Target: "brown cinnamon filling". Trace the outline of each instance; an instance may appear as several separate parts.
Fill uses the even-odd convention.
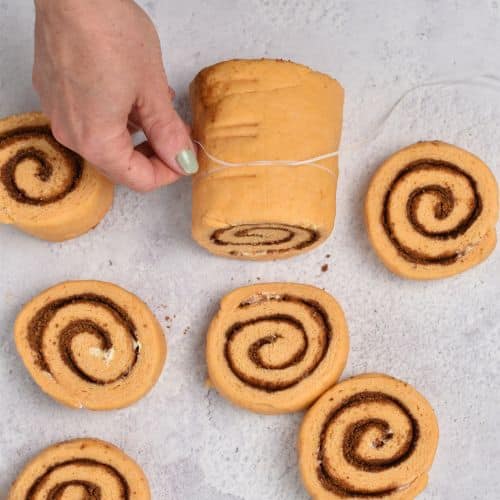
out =
[[[50,480],[52,473],[56,472],[65,467],[96,467],[115,477],[120,487],[120,495],[117,500],[130,500],[130,488],[126,479],[118,470],[110,465],[91,459],[74,459],[55,464],[47,468],[44,474],[37,478],[26,495],[25,500],[34,500],[47,482]],[[70,480],[58,483],[49,491],[46,497],[47,500],[61,500],[64,496],[65,490],[72,486],[77,486],[81,487],[83,495],[81,500],[104,500],[108,496],[102,492],[102,488],[97,484],[87,481],[83,481],[76,479],[70,479]],[[70,477],[74,477],[72,473]]]
[[[279,224],[266,223],[262,224],[245,224],[218,229],[213,232],[210,238],[215,245],[224,246],[244,246],[257,247],[255,252],[260,252],[259,247],[264,247],[266,254],[282,253],[294,250],[300,250],[312,245],[319,240],[320,236],[319,232],[309,228],[285,224]],[[279,231],[284,233],[282,238],[266,239],[265,231]],[[286,246],[283,248],[265,248],[274,246],[285,245],[291,242],[298,237],[302,240],[292,246]],[[238,238],[256,238],[260,241],[239,241]],[[232,255],[239,255],[240,251],[235,250],[228,252]],[[232,239],[225,240],[226,233],[232,233]],[[301,238],[299,233],[305,233],[305,239]]]
[[[368,459],[360,455],[358,449],[364,435],[371,429],[377,429],[382,436],[373,443],[375,449],[381,448],[394,437],[387,422],[377,418],[368,418],[355,422],[349,426],[343,440],[343,455],[346,461],[357,469],[371,473],[378,472],[398,466],[408,459],[414,452],[420,436],[419,424],[408,408],[400,401],[394,397],[381,392],[371,392],[367,391],[356,394],[348,398],[340,405],[332,410],[323,425],[320,436],[320,444],[317,457],[318,461],[317,475],[322,485],[328,490],[340,496],[365,498],[386,496],[398,490],[399,484],[389,488],[371,491],[353,488],[351,485],[340,479],[332,476],[327,467],[328,460],[325,449],[326,436],[329,428],[335,425],[336,421],[342,418],[344,412],[354,407],[369,403],[376,403],[380,405],[392,405],[405,415],[410,425],[410,431],[396,453],[391,458],[375,459]]]
[[[37,166],[37,177],[43,182],[48,182],[52,175],[54,167],[44,151],[33,147],[28,147],[20,150],[0,166],[0,179],[10,197],[17,202],[30,205],[43,206],[59,201],[65,197],[77,187],[81,179],[83,171],[83,161],[81,157],[57,142],[48,126],[37,126],[33,127],[22,127],[0,134],[0,149],[12,145],[19,141],[29,141],[33,138],[43,137],[56,150],[71,172],[67,182],[60,192],[46,197],[32,197],[16,183],[16,170],[20,164],[27,160],[35,162]]]
[[[50,364],[45,358],[43,350],[43,339],[46,328],[57,312],[61,309],[70,305],[85,303],[103,307],[113,315],[117,322],[121,324],[133,341],[137,341],[136,328],[128,313],[107,297],[90,293],[84,293],[52,301],[38,311],[28,324],[28,340],[38,365],[43,370],[51,373]],[[72,350],[72,340],[78,335],[82,333],[90,334],[98,339],[103,350],[109,350],[112,346],[111,337],[109,333],[90,319],[82,319],[70,322],[60,333],[58,340],[58,345],[61,358],[69,369],[87,382],[100,385],[110,384],[129,375],[131,371],[137,362],[139,354],[139,348],[134,346],[134,356],[130,366],[114,379],[101,379],[85,372],[79,365],[77,359]]]
[[[407,202],[406,209],[407,218],[416,232],[430,239],[439,240],[455,239],[465,233],[479,217],[482,211],[482,200],[477,188],[477,184],[472,176],[457,166],[449,162],[427,159],[423,159],[412,163],[401,170],[391,184],[384,198],[382,217],[382,222],[385,232],[402,257],[407,261],[418,264],[450,265],[457,261],[461,256],[461,252],[450,252],[435,256],[430,256],[413,250],[399,240],[395,234],[389,212],[389,206],[392,193],[399,183],[403,181],[407,176],[419,171],[434,170],[443,171],[464,177],[474,194],[474,198],[471,201],[469,213],[452,229],[444,231],[429,231],[418,221],[416,213],[422,196],[429,194],[434,195],[438,200],[434,207],[434,214],[437,220],[445,220],[453,210],[455,203],[455,198],[450,188],[435,184],[419,187],[412,191]]]
[[[94,483],[87,481],[74,480],[70,480],[57,485],[48,492],[47,496],[47,500],[63,500],[66,489],[70,487],[77,487],[81,488],[84,492],[83,500],[100,500],[103,498],[101,488]]]
[[[307,308],[314,319],[319,325],[323,334],[323,340],[321,344],[321,349],[313,363],[302,373],[293,379],[272,382],[263,380],[243,372],[232,358],[230,348],[231,344],[238,335],[242,334],[246,328],[262,322],[284,323],[300,332],[302,339],[302,345],[284,362],[277,364],[273,364],[263,361],[259,350],[264,346],[277,342],[282,336],[278,334],[267,335],[251,344],[247,352],[249,358],[256,367],[268,370],[282,370],[296,365],[303,360],[309,347],[309,340],[304,325],[294,317],[284,314],[274,314],[259,316],[250,320],[233,324],[226,334],[226,341],[224,351],[225,358],[232,372],[243,382],[256,389],[271,393],[288,389],[296,385],[315,371],[325,357],[331,344],[332,330],[328,316],[320,304],[314,301],[286,295],[276,298],[271,296],[268,300],[300,303]],[[239,307],[244,308],[252,305],[252,302],[242,302]]]

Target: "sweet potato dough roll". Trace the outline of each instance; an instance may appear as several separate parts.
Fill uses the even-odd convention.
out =
[[[117,499],[124,500],[151,500],[151,495],[148,482],[140,466],[120,449],[109,443],[94,438],[81,438],[59,443],[47,448],[35,457],[27,464],[13,484],[6,500],[70,500],[74,499],[91,500]]]
[[[343,100],[343,89],[335,79],[293,62],[261,59],[257,60],[233,60],[220,63],[202,70],[192,82],[190,91],[193,114],[194,137],[200,143],[199,154],[200,171],[193,180],[193,209],[192,232],[195,240],[212,253],[233,258],[256,260],[268,260],[290,257],[309,250],[323,242],[333,230],[335,215],[338,156],[329,154],[338,151],[341,133]]]
[[[80,236],[98,225],[110,208],[113,202],[114,186],[90,164],[78,155],[57,142],[52,133],[48,119],[42,113],[26,113],[0,119],[0,224],[12,224],[28,234],[47,241],[63,241]]]

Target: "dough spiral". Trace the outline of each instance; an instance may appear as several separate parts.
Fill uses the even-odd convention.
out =
[[[275,255],[292,251],[299,251],[312,245],[320,238],[319,233],[314,230],[298,226],[294,226],[286,224],[244,224],[215,230],[211,235],[211,239],[214,244],[223,247],[228,247],[229,255],[235,257],[244,257],[247,255],[257,256],[260,252],[264,255],[269,255],[270,252]]]
[[[495,224],[498,218],[498,193],[495,179],[487,166],[474,156],[456,147],[440,142],[426,142],[416,144],[400,151],[385,161],[373,178],[366,197],[365,214],[369,236],[378,255],[389,268],[402,276],[417,279],[429,279],[449,276],[465,270],[482,261],[491,253],[496,243]]]
[[[129,292],[109,283],[90,281],[62,283],[42,293],[25,306],[16,320],[15,335],[17,348],[30,374],[45,392],[66,405],[99,410],[123,407],[133,403],[151,389],[159,376],[165,360],[166,350],[164,335],[156,319],[146,305]]]
[[[0,222],[17,225],[22,230],[40,238],[55,241],[62,241],[82,234],[98,224],[110,207],[113,199],[113,185],[79,156],[57,142],[52,134],[48,120],[41,113],[29,113],[0,120]]]
[[[77,439],[57,444],[46,449],[33,459],[18,476],[9,493],[8,500],[57,500],[65,498],[80,498],[88,500],[118,499],[123,500],[150,500],[151,496],[147,480],[139,466],[129,457],[118,448],[108,443],[95,439]]]
[[[427,474],[432,464],[437,447],[438,429],[436,417],[428,402],[414,389],[405,383],[382,374],[371,374],[354,377],[340,383],[328,391],[313,405],[304,418],[299,437],[299,454],[301,471],[305,486],[314,499],[359,498],[410,500],[422,491],[427,483]]]
[[[346,363],[349,341],[343,311],[333,298],[323,291],[311,286],[295,284],[277,283],[256,285],[237,289],[222,299],[220,310],[210,325],[207,340],[207,361],[210,380],[221,393],[236,404],[260,413],[281,413],[294,411],[306,407],[338,379]]]

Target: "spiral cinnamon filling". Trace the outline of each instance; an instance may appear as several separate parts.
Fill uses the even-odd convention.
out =
[[[269,254],[282,253],[294,250],[300,250],[309,247],[319,240],[320,236],[319,232],[312,229],[296,225],[265,223],[260,224],[244,224],[232,226],[215,230],[212,234],[210,238],[213,244],[220,246],[237,247],[242,248],[230,248],[229,254],[235,256],[240,256],[263,253]]]
[[[398,448],[392,456],[381,458],[371,458],[362,456],[359,450],[361,440],[371,430],[377,431],[379,437],[372,442],[372,448],[381,449],[390,441],[394,439],[394,432],[387,421],[381,418],[364,418],[349,425],[342,441],[342,450],[344,459],[358,470],[375,473],[398,466],[410,458],[414,452],[420,435],[419,424],[410,411],[403,403],[394,397],[384,393],[366,391],[354,395],[345,400],[342,404],[331,411],[323,424],[320,436],[320,443],[317,455],[318,464],[317,471],[318,478],[323,486],[328,490],[340,496],[369,498],[390,495],[398,490],[399,486],[375,490],[357,489],[342,479],[335,476],[333,472],[334,466],[330,463],[325,449],[327,436],[330,429],[344,417],[346,412],[360,406],[364,406],[372,404],[390,406],[392,410],[401,414],[408,424],[408,431],[402,442],[398,443]]]
[[[419,234],[431,240],[443,241],[457,238],[465,234],[468,230],[480,216],[483,208],[483,203],[475,180],[472,176],[456,165],[449,162],[427,159],[413,162],[401,170],[392,182],[384,198],[382,214],[382,222],[385,232],[402,257],[407,261],[418,264],[441,265],[447,265],[452,264],[463,255],[463,249],[453,252],[444,252],[436,256],[432,256],[420,251],[416,251],[400,240],[395,231],[395,225],[391,218],[390,209],[391,198],[395,190],[408,176],[424,172],[435,172],[463,178],[473,194],[469,204],[469,211],[453,228],[440,231],[427,229],[424,223],[419,220],[417,214],[418,208],[424,196],[433,196],[436,200],[434,207],[434,216],[436,220],[443,221],[451,215],[456,203],[456,199],[450,186],[433,183],[415,188],[409,195],[406,205],[406,217],[413,229]]]
[[[32,146],[20,149],[7,160],[0,168],[0,180],[9,196],[18,203],[40,206],[47,205],[59,201],[76,189],[81,179],[83,171],[83,159],[78,155],[57,142],[53,135],[49,126],[25,126],[0,134],[0,149],[41,137],[58,153],[58,161],[62,161],[69,173],[62,186],[54,193],[48,195],[32,196],[16,182],[16,173],[18,168],[27,161],[33,161],[37,167],[36,175],[41,182],[50,182],[54,172],[54,165],[47,153],[36,147]]]
[[[244,372],[232,354],[232,344],[240,337],[244,338],[246,334],[254,328],[264,327],[270,329],[268,334],[250,343],[246,352],[249,361],[255,368],[270,371],[278,372],[297,365],[302,362],[311,346],[306,328],[300,320],[288,314],[271,314],[261,315],[246,321],[234,323],[226,332],[225,336],[224,355],[227,363],[234,375],[244,383],[256,389],[271,393],[288,389],[296,385],[314,372],[326,356],[330,345],[332,334],[332,327],[327,314],[318,302],[289,295],[276,296],[256,298],[240,303],[239,308],[244,308],[265,300],[293,303],[303,306],[317,324],[320,332],[318,342],[317,351],[311,361],[298,376],[276,380],[265,380],[254,374]],[[296,332],[301,340],[300,346],[284,360],[274,363],[264,360],[260,351],[266,346],[277,344],[281,341],[286,341],[281,334],[272,332],[273,327],[284,326],[289,330]]]
[[[134,347],[134,353],[130,364],[117,376],[111,379],[103,379],[86,372],[79,364],[77,358],[72,351],[72,342],[74,338],[83,333],[94,336],[100,343],[100,347],[104,352],[112,348],[112,342],[110,334],[101,326],[90,319],[84,318],[72,321],[59,332],[58,339],[58,347],[62,360],[71,371],[87,382],[99,385],[106,385],[128,376],[138,361],[139,351],[138,341],[135,324],[125,310],[105,296],[89,293],[74,295],[52,301],[38,311],[29,323],[28,330],[28,340],[35,357],[37,363],[42,370],[51,373],[50,364],[44,354],[44,332],[58,311],[70,305],[81,304],[87,304],[97,307],[103,307],[109,312],[123,328],[131,340]]]
[[[38,494],[51,479],[53,475],[57,474],[66,468],[98,468],[102,473],[112,477],[119,486],[120,493],[119,500],[130,500],[130,488],[128,483],[124,476],[115,468],[108,464],[96,460],[88,459],[73,459],[50,466],[44,474],[37,478],[27,493],[25,499],[28,500],[35,500]],[[87,480],[81,480],[73,478],[78,474],[72,473],[71,475],[72,479],[58,483],[50,489],[46,496],[46,500],[62,500],[67,489],[71,487],[77,487],[81,490],[82,500],[104,500],[107,496],[104,488],[98,484]]]

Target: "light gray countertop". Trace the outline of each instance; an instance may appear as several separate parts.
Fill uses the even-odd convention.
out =
[[[190,181],[144,196],[119,188],[112,211],[92,233],[63,244],[50,244],[33,239],[10,227],[0,227],[0,499],[26,460],[52,442],[84,435],[102,438],[121,446],[142,465],[151,483],[154,499],[286,500],[307,498],[298,475],[295,442],[302,415],[261,416],[236,408],[205,386],[204,340],[206,328],[221,296],[233,288],[256,281],[299,281],[327,288],[344,307],[351,335],[351,350],[345,376],[371,371],[386,372],[414,384],[429,400],[438,414],[441,434],[437,457],[423,499],[494,500],[500,491],[498,414],[499,408],[500,254],[498,250],[482,265],[454,278],[433,282],[404,281],[387,271],[370,248],[362,223],[362,203],[370,175],[384,157],[403,146],[421,139],[440,139],[455,143],[482,157],[500,180],[500,92],[471,85],[427,87],[416,89],[399,104],[379,136],[371,141],[373,126],[406,90],[425,82],[500,72],[500,2],[491,0],[403,1],[395,0],[308,1],[288,0],[141,1],[158,27],[172,86],[178,91],[178,107],[187,114],[186,89],[198,69],[220,60],[235,57],[287,57],[335,76],[346,88],[344,139],[345,152],[341,157],[337,220],[333,236],[320,248],[293,260],[270,263],[233,262],[208,255],[190,240]],[[114,281],[142,297],[159,317],[169,338],[169,358],[161,379],[149,395],[131,408],[109,413],[70,410],[45,397],[29,377],[15,351],[12,333],[16,313],[29,298],[52,284],[69,279],[96,279]],[[33,2],[29,0],[0,0],[0,116],[39,108],[31,84]],[[320,272],[327,253],[332,255],[327,272]],[[366,142],[355,150],[347,147],[360,140]]]

